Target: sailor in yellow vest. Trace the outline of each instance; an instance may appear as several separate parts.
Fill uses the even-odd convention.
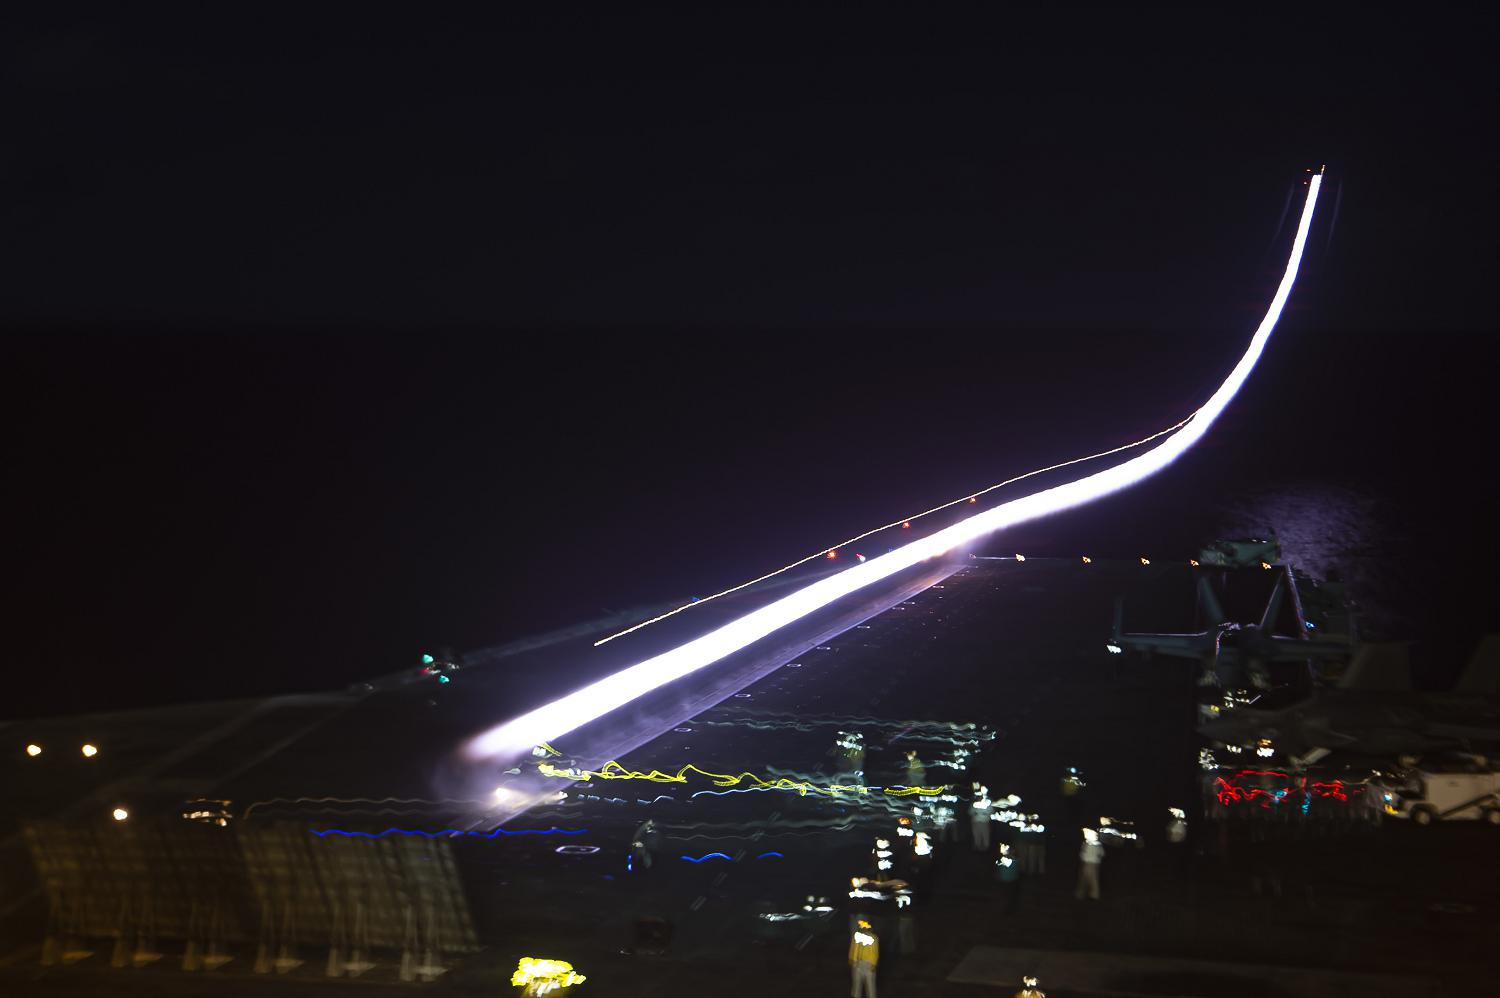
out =
[[[858,919],[851,941],[848,957],[852,973],[851,998],[876,998],[876,975],[879,959],[879,941],[867,919]]]
[[[1045,994],[1038,988],[1038,979],[1034,976],[1025,976],[1023,979],[1023,988],[1016,993],[1015,998],[1045,998]]]

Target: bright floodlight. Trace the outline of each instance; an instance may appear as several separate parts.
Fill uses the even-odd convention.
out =
[[[125,821],[129,816],[128,811],[122,807],[117,807],[111,812],[115,821]]]
[[[88,758],[91,758],[97,755],[98,751],[97,747],[90,743],[85,743],[81,748],[82,755]]]
[[[465,750],[472,759],[524,754],[533,746],[562,736],[658,688],[708,666],[843,597],[990,533],[1083,505],[1135,485],[1164,469],[1200,440],[1243,385],[1261,355],[1292,290],[1308,236],[1323,175],[1315,173],[1308,182],[1309,189],[1287,264],[1276,292],[1245,353],[1211,397],[1182,427],[1136,457],[1085,477],[1000,504],[890,552],[813,583],[684,644],[625,669],[494,728],[470,741]]]
[[[34,743],[30,743],[25,747],[26,754],[31,757],[36,757],[42,754],[43,750],[41,746]]]

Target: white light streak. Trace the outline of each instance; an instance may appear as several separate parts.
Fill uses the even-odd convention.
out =
[[[647,620],[638,623],[594,642],[595,647],[599,646],[671,617],[683,611],[721,597],[735,593],[820,558],[835,559],[839,548],[895,527],[910,528],[912,521],[966,503],[976,503],[979,496],[1037,475],[1108,456],[1141,446],[1182,427],[1194,417],[1195,412],[1177,423],[1141,439],[1103,451],[1033,470],[992,485],[972,494],[867,531],[750,580],[700,599],[695,599]],[[866,561],[865,556],[856,554],[856,558],[861,562]],[[1016,555],[1016,561],[1025,561],[1024,556]]]
[[[1061,485],[1010,500],[894,550],[817,581],[677,647],[618,672],[498,726],[472,740],[465,749],[472,759],[528,753],[533,746],[566,734],[658,688],[708,666],[770,634],[846,596],[995,531],[1084,505],[1128,488],[1163,470],[1200,440],[1244,384],[1259,359],[1290,295],[1302,257],[1323,176],[1315,173],[1308,184],[1309,189],[1286,268],[1267,311],[1240,360],[1207,402],[1165,439],[1147,451],[1114,466]]]

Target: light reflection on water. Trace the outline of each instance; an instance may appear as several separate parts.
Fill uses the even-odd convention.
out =
[[[1361,609],[1361,632],[1368,637],[1410,637],[1411,616],[1406,610],[1410,594],[1402,592],[1402,577],[1397,567],[1410,539],[1400,535],[1389,503],[1348,487],[1305,483],[1284,485],[1246,493],[1216,506],[1218,535],[1226,537],[1277,535],[1286,561],[1319,579],[1342,580]]]

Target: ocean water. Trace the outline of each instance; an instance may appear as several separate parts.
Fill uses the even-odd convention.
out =
[[[1275,535],[1281,545],[1284,560],[1318,579],[1343,582],[1360,610],[1361,634],[1371,638],[1410,638],[1420,614],[1412,612],[1415,595],[1403,587],[1404,576],[1391,553],[1409,547],[1410,540],[1401,537],[1390,501],[1349,487],[1306,483],[1277,487],[1230,498],[1215,508],[1218,535],[1227,537]]]

